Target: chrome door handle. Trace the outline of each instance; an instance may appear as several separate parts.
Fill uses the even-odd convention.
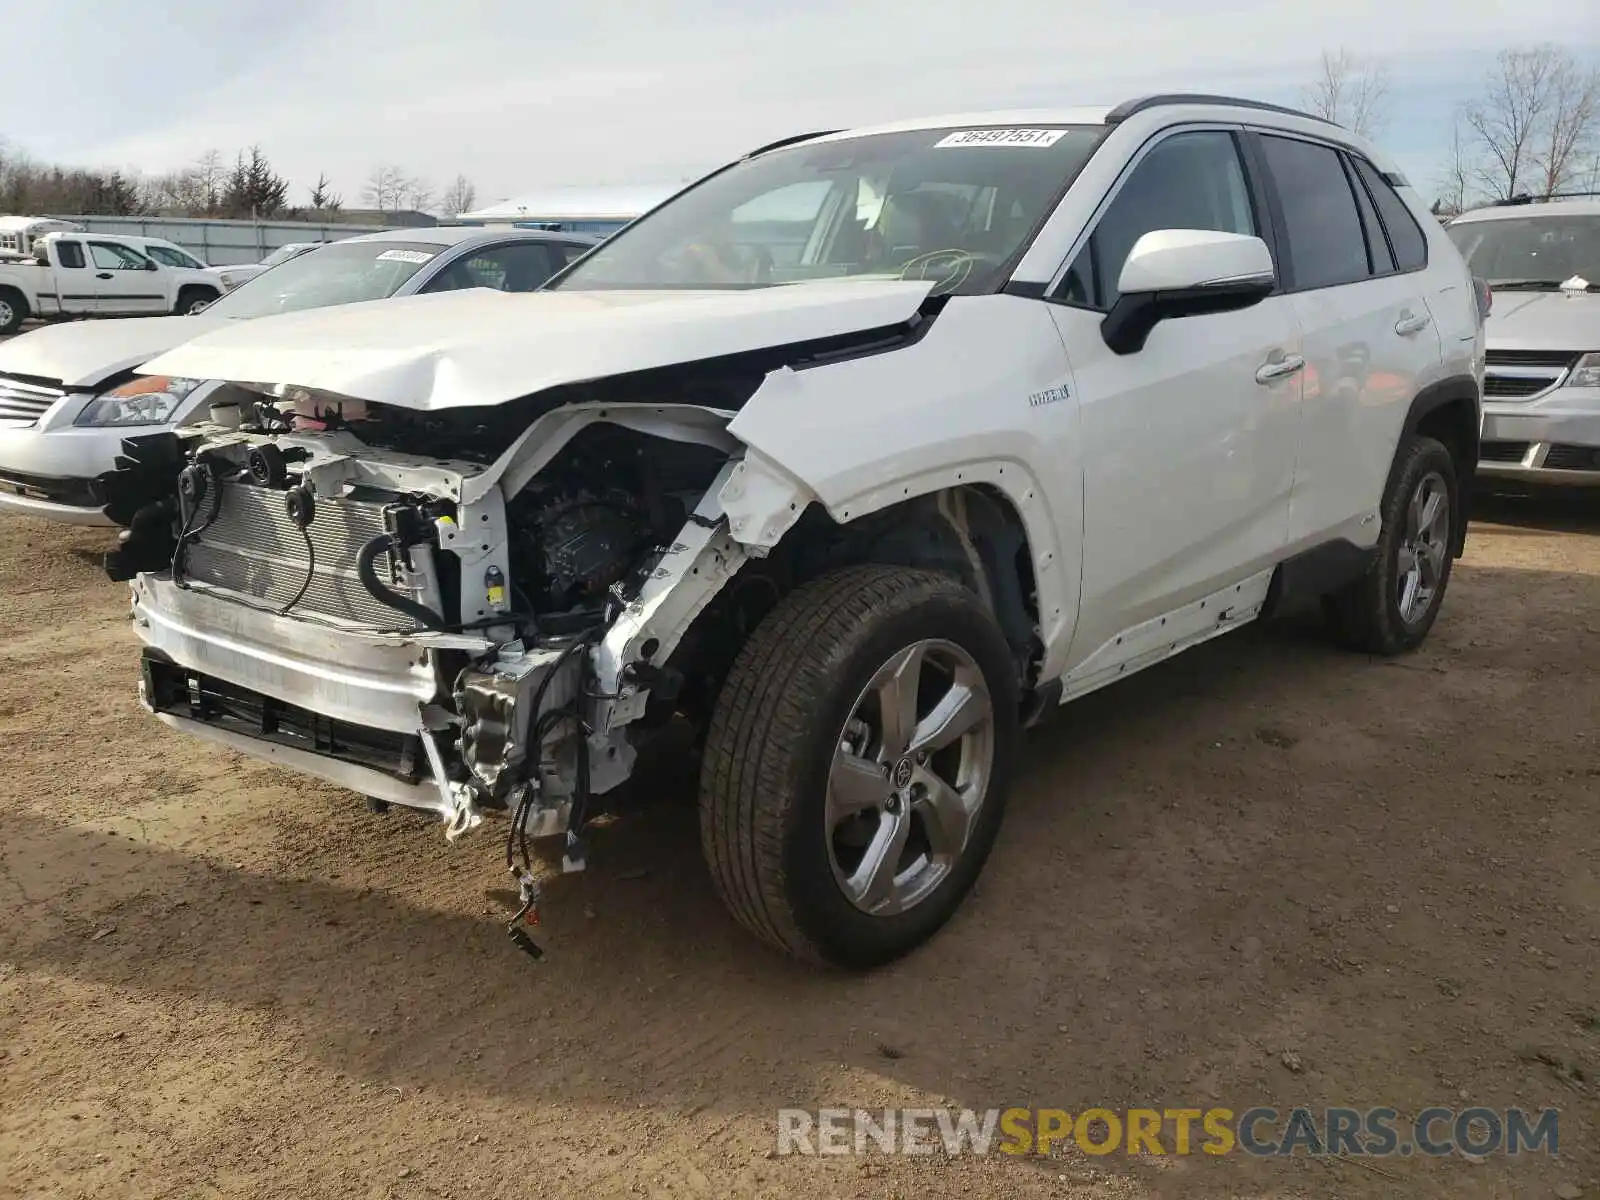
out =
[[[1420,332],[1430,324],[1430,317],[1426,315],[1414,316],[1409,313],[1403,313],[1394,327],[1396,334],[1403,336],[1408,336]]]
[[[1301,356],[1291,355],[1278,359],[1270,360],[1259,367],[1255,374],[1256,382],[1266,384],[1297,373],[1305,367],[1305,361]]]

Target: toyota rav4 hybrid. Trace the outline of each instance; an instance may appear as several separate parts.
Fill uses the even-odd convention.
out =
[[[1450,224],[1449,233],[1476,276],[1487,278],[1496,299],[1487,324],[1487,354],[1480,473],[1488,478],[1523,483],[1600,484],[1600,198],[1576,198],[1506,204],[1465,213]]]
[[[970,889],[994,841],[1014,773],[1019,729],[1051,709],[1252,620],[1293,595],[1319,595],[1341,641],[1386,656],[1417,647],[1436,619],[1465,530],[1462,498],[1478,456],[1483,305],[1461,256],[1387,159],[1361,138],[1315,118],[1241,100],[1165,96],[1102,109],[963,116],[795,138],[750,154],[689,187],[527,296],[475,290],[270,318],[211,331],[144,366],[154,376],[220,380],[206,424],[128,441],[105,495],[127,532],[106,568],[131,584],[145,704],[167,725],[387,801],[438,811],[452,839],[496,812],[527,911],[540,899],[527,839],[562,835],[567,869],[586,864],[586,828],[655,732],[687,722],[698,733],[700,830],[713,881],[740,923],[778,948],[811,960],[862,968],[894,958],[931,936]]]

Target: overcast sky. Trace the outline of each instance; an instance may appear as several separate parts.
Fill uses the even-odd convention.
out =
[[[154,172],[181,166],[213,146],[227,154],[254,141],[296,186],[290,200],[304,203],[304,186],[325,170],[350,206],[359,205],[363,178],[376,163],[394,163],[439,183],[461,171],[477,183],[479,204],[549,185],[671,182],[786,134],[968,108],[1111,103],[1150,91],[1211,90],[1293,102],[1324,47],[1384,57],[1394,77],[1384,142],[1425,191],[1436,180],[1454,105],[1472,94],[1496,50],[1546,39],[1600,60],[1600,0],[788,0],[618,0],[613,4],[410,0],[50,0],[44,30],[6,58],[6,106],[0,112],[0,135],[41,159]]]

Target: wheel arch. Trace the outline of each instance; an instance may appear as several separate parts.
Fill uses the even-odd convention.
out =
[[[985,579],[972,575],[969,550],[962,548],[968,583],[988,599],[986,586],[1009,611],[996,613],[1012,642],[1025,614],[1030,637],[1038,642],[1041,655],[1064,644],[1077,615],[1076,541],[1062,542],[1074,526],[1049,512],[1043,487],[1022,462],[1012,459],[973,460],[897,478],[887,469],[869,489],[827,500],[784,467],[752,447],[719,498],[733,537],[759,556],[774,552],[805,517],[809,527],[824,518],[834,530],[853,531],[897,526],[910,514],[926,525],[930,511],[958,543],[971,537]],[[939,562],[911,561],[916,555],[907,549],[894,560],[900,566],[937,566]],[[930,551],[948,564],[952,560],[947,547]],[[892,545],[893,538],[878,538],[879,545]]]
[[[180,285],[173,306],[181,313],[184,309],[187,301],[193,299],[198,293],[207,297],[207,303],[213,303],[222,296],[221,288],[198,282],[191,282]]]
[[[900,483],[895,499],[868,507],[858,502],[832,509],[799,484],[787,491],[778,468],[753,453],[736,468],[720,495],[731,539],[745,551],[744,560],[721,582],[716,595],[694,616],[674,649],[672,665],[698,694],[698,704],[710,707],[743,642],[790,591],[815,578],[851,566],[877,565],[932,569],[961,581],[991,613],[1010,650],[1019,690],[1030,698],[1037,684],[1047,645],[1039,612],[1038,552],[1022,510],[1009,492],[962,469],[961,481],[921,492]]]
[[[1478,384],[1472,376],[1458,374],[1436,382],[1422,389],[1411,401],[1385,484],[1385,496],[1391,488],[1402,463],[1404,447],[1412,436],[1431,437],[1446,445],[1456,466],[1459,502],[1466,508],[1479,456],[1481,400]],[[1463,552],[1467,521],[1463,510],[1463,519],[1458,522],[1451,551],[1453,557],[1459,558]]]

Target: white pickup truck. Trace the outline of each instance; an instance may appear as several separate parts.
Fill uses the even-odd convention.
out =
[[[113,235],[58,233],[34,241],[32,257],[0,261],[0,334],[12,333],[28,318],[185,314],[199,311],[220,295],[220,280],[212,270],[171,267],[154,261],[133,239]]]

